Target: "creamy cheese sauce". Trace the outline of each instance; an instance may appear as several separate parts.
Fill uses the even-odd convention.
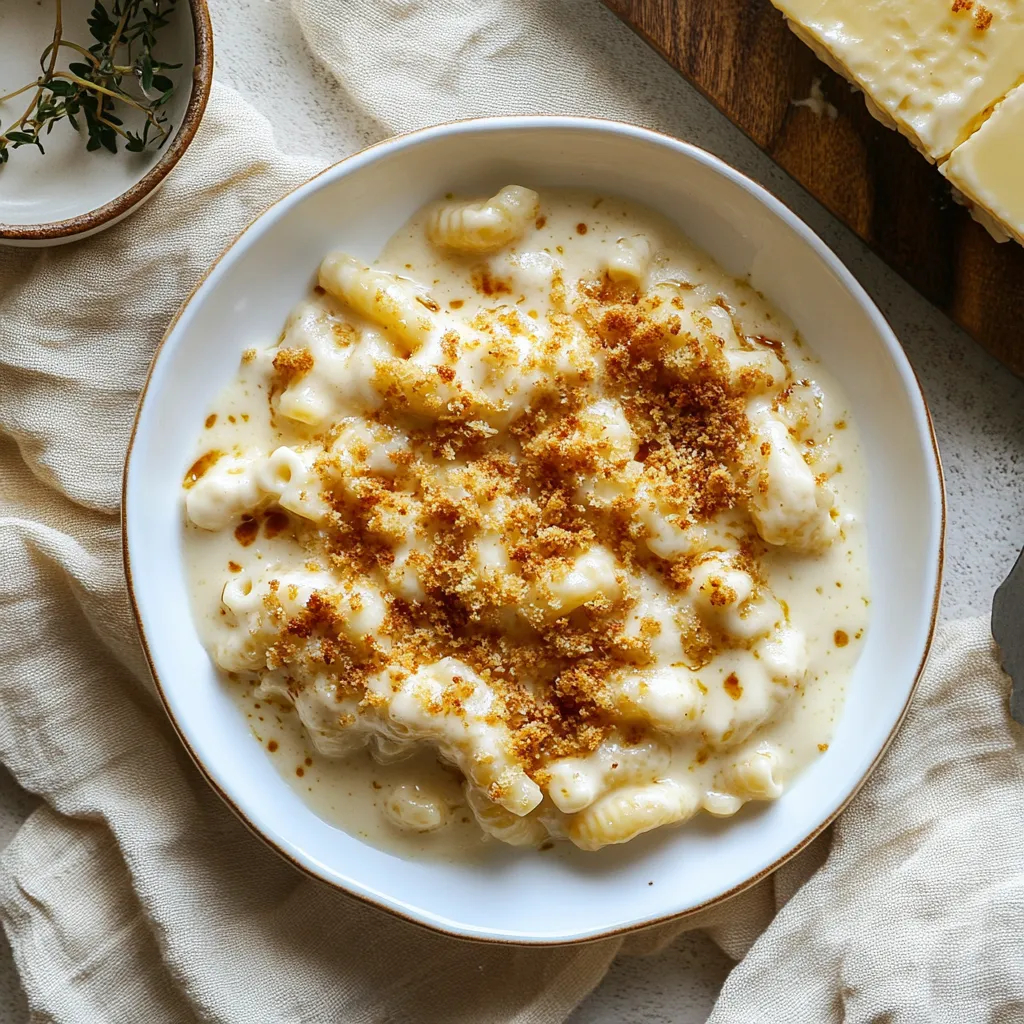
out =
[[[862,645],[870,610],[864,531],[865,483],[856,430],[841,388],[796,335],[787,320],[746,284],[729,278],[664,219],[621,199],[549,190],[523,235],[493,254],[459,254],[431,245],[426,228],[430,210],[416,216],[390,241],[373,267],[423,284],[440,310],[463,325],[499,303],[512,305],[541,326],[552,309],[552,269],[568,284],[608,271],[622,238],[645,237],[650,253],[646,282],[679,282],[711,312],[715,329],[749,338],[769,339],[786,354],[790,381],[814,381],[815,437],[801,440],[814,467],[834,495],[835,540],[813,553],[771,543],[757,559],[765,584],[806,646],[806,667],[780,697],[771,681],[760,684],[757,647],[724,650],[700,669],[701,729],[659,738],[670,750],[669,760],[644,776],[674,782],[712,813],[731,814],[746,800],[776,797],[809,762],[825,752],[843,704],[844,690]],[[460,770],[439,762],[434,744],[426,739],[390,750],[389,756],[412,755],[383,764],[364,746],[336,757],[321,753],[287,699],[259,690],[260,677],[247,667],[227,673],[227,683],[258,742],[264,746],[283,777],[324,821],[404,856],[483,857],[496,845],[485,836],[464,796]],[[283,514],[235,515],[228,527],[201,528],[190,521],[185,528],[196,619],[203,642],[222,665],[235,663],[216,654],[236,640],[240,628],[221,596],[233,580],[259,581],[304,566],[312,557]],[[231,458],[267,457],[282,445],[310,439],[311,429],[280,414],[285,402],[294,401],[295,385],[274,396],[267,353],[259,350],[244,357],[238,377],[216,401],[196,444],[195,464],[186,476],[187,497]],[[288,329],[292,346],[319,309],[338,316],[339,304],[331,295],[309,298]],[[746,777],[741,761],[771,747],[769,781]],[[654,578],[643,581],[650,607],[669,605],[678,598]],[[306,374],[310,392],[301,400],[316,403],[333,384],[323,384],[320,362]],[[728,546],[750,522],[747,514],[725,518],[724,539]],[[423,833],[395,823],[421,812],[429,825],[443,817],[443,826]],[[343,319],[366,337],[379,328],[348,308]],[[566,833],[565,816],[546,811],[545,826],[555,839]],[[365,403],[368,383],[349,365],[343,387],[363,391]],[[753,721],[751,733],[729,745],[732,728],[742,731]],[[657,656],[653,665],[675,665],[678,654]],[[397,818],[388,808],[397,792],[404,804]],[[267,351],[281,341],[268,324]],[[313,499],[303,493],[290,502],[296,507]],[[667,625],[661,635],[666,644],[674,635]],[[774,529],[766,511],[762,531]],[[428,796],[418,808],[417,786]],[[728,319],[714,312],[729,306]]]

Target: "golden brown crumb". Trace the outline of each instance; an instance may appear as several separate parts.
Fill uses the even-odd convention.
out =
[[[198,458],[187,471],[183,479],[183,487],[188,490],[219,460],[224,453],[218,450],[210,450]]]
[[[698,556],[661,559],[648,548],[640,498],[627,489],[599,508],[580,497],[579,483],[639,471],[648,498],[682,527],[734,510],[744,511],[754,489],[768,484],[750,468],[759,461],[745,407],[752,394],[764,393],[764,375],[731,373],[713,322],[678,299],[644,293],[604,275],[571,290],[557,274],[551,288],[551,313],[521,312],[503,298],[473,317],[469,331],[450,330],[442,337],[436,366],[394,357],[377,361],[375,383],[386,399],[371,420],[371,441],[347,446],[348,464],[330,449],[342,435],[340,426],[316,436],[326,449],[315,465],[329,512],[315,527],[276,509],[241,522],[235,533],[241,544],[290,529],[315,570],[328,570],[343,589],[338,594],[313,593],[298,614],[291,613],[299,590],[271,581],[263,606],[280,635],[267,654],[267,666],[282,672],[293,695],[311,678],[338,701],[338,726],[353,724],[352,708],[379,712],[389,701],[378,692],[380,673],[388,673],[393,689],[426,665],[450,656],[467,665],[496,695],[487,720],[508,726],[512,754],[537,781],[552,758],[588,755],[621,723],[612,684],[622,674],[653,663],[661,622],[649,616],[636,623],[636,576],[648,572],[679,592],[691,588]],[[585,553],[599,547],[612,556],[622,586],[563,615],[556,587]],[[512,406],[479,390],[460,369],[467,352],[489,371],[508,376],[510,403],[522,378],[542,374],[552,385],[501,430],[492,425]],[[675,615],[681,635],[680,662],[696,670],[730,647],[743,644],[685,607]],[[595,380],[626,419],[636,452],[614,450],[603,422],[592,410]],[[365,610],[362,587],[383,595],[386,651],[370,636],[352,636],[350,621]],[[273,359],[277,388],[313,368],[309,351],[285,348]],[[461,716],[474,687],[458,676],[434,700],[434,712]],[[752,534],[734,561],[760,585],[763,544]],[[486,296],[512,295],[511,285],[478,266],[472,273],[474,289]],[[397,432],[409,442],[391,453],[388,472],[370,470],[370,454]],[[734,604],[738,594],[719,576],[707,582],[712,605]],[[496,531],[508,564],[481,555],[479,539]],[[398,597],[410,569],[423,589],[416,599]],[[745,345],[770,347],[785,364],[782,343],[759,336]],[[739,701],[743,689],[734,672],[722,684],[731,698]],[[626,742],[641,743],[647,728],[634,723]],[[501,797],[513,779],[502,776],[491,789]],[[537,319],[546,321],[539,341]]]
[[[335,321],[331,325],[332,335],[336,344],[343,348],[355,342],[357,338],[357,333],[353,327],[347,323]]]
[[[283,348],[278,350],[273,359],[273,366],[277,372],[281,387],[285,387],[292,381],[301,377],[310,371],[314,365],[314,359],[308,349]]]
[[[992,12],[983,6],[979,6],[975,12],[974,18],[976,30],[980,32],[986,31],[992,24],[994,17]]]
[[[217,419],[217,413],[212,413],[205,419],[205,428],[208,429],[212,428],[215,424]]]
[[[844,630],[836,630],[834,636],[835,645],[840,648],[847,646],[849,642],[849,636]]]
[[[731,672],[723,682],[723,687],[728,695],[734,700],[739,700],[743,693],[743,689],[736,674]]]
[[[736,591],[730,587],[720,578],[714,577],[709,579],[707,585],[711,591],[709,598],[710,603],[714,606],[722,607],[727,605],[736,601],[737,597]]]
[[[472,276],[472,282],[475,289],[480,293],[489,296],[511,293],[511,284],[507,280],[493,277],[487,267],[481,266],[474,270]]]
[[[259,522],[251,516],[245,515],[234,531],[234,535],[239,544],[246,547],[252,544],[255,540],[259,531]]]

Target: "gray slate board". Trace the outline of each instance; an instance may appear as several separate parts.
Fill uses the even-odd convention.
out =
[[[1012,684],[1010,707],[1012,717],[1018,722],[1024,724],[1024,551],[1023,549],[1008,577],[997,590],[993,600],[992,633],[1001,650],[1003,668],[1011,678]]]

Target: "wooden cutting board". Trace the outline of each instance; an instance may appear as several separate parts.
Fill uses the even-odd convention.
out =
[[[952,200],[948,182],[901,135],[882,126],[868,113],[862,96],[820,61],[789,31],[781,14],[766,0],[604,0],[606,5],[642,36],[788,173],[877,252],[896,271],[1018,375],[1024,376],[1024,248],[1012,242],[998,244]],[[815,78],[838,115],[818,114],[793,102],[809,98]]]

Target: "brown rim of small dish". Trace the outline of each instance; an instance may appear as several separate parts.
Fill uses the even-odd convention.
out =
[[[195,284],[174,315],[155,350],[139,398],[124,461],[121,501],[122,558],[129,600],[143,652],[163,707],[177,736],[204,779],[242,823],[257,838],[304,875],[355,900],[431,932],[470,942],[540,948],[583,944],[621,936],[687,918],[733,898],[762,881],[810,845],[843,813],[878,767],[907,716],[931,652],[937,626],[944,569],[947,526],[947,507],[944,473],[932,415],[917,372],[906,359],[924,411],[939,488],[939,528],[935,587],[932,597],[928,629],[912,685],[898,717],[874,758],[845,799],[812,831],[767,867],[730,889],[695,906],[646,921],[613,927],[601,933],[565,939],[537,940],[505,936],[468,934],[419,918],[364,894],[357,893],[311,869],[266,835],[224,791],[181,730],[155,667],[136,598],[129,553],[126,515],[128,472],[142,410],[159,355],[189,304],[221,261],[260,219],[295,192],[338,167],[362,155],[402,139],[458,124],[513,120],[509,115],[457,119],[396,135],[366,147],[325,168],[288,191],[249,222],[225,247]],[[626,125],[695,151],[721,164],[758,194],[766,193],[795,219],[837,262],[842,262],[798,214],[767,188],[712,153],[663,132]],[[552,121],[567,120],[617,126],[625,124],[608,118],[550,115]],[[885,315],[865,291],[866,297],[902,351],[902,346]],[[523,120],[538,118],[544,115],[524,115]]]
[[[71,238],[94,231],[124,216],[151,195],[177,163],[190,144],[199,126],[211,92],[214,62],[213,32],[206,0],[187,0],[194,30],[195,54],[190,99],[180,125],[158,162],[129,189],[108,203],[91,211],[64,220],[32,225],[19,225],[0,223],[0,241],[37,242]]]

